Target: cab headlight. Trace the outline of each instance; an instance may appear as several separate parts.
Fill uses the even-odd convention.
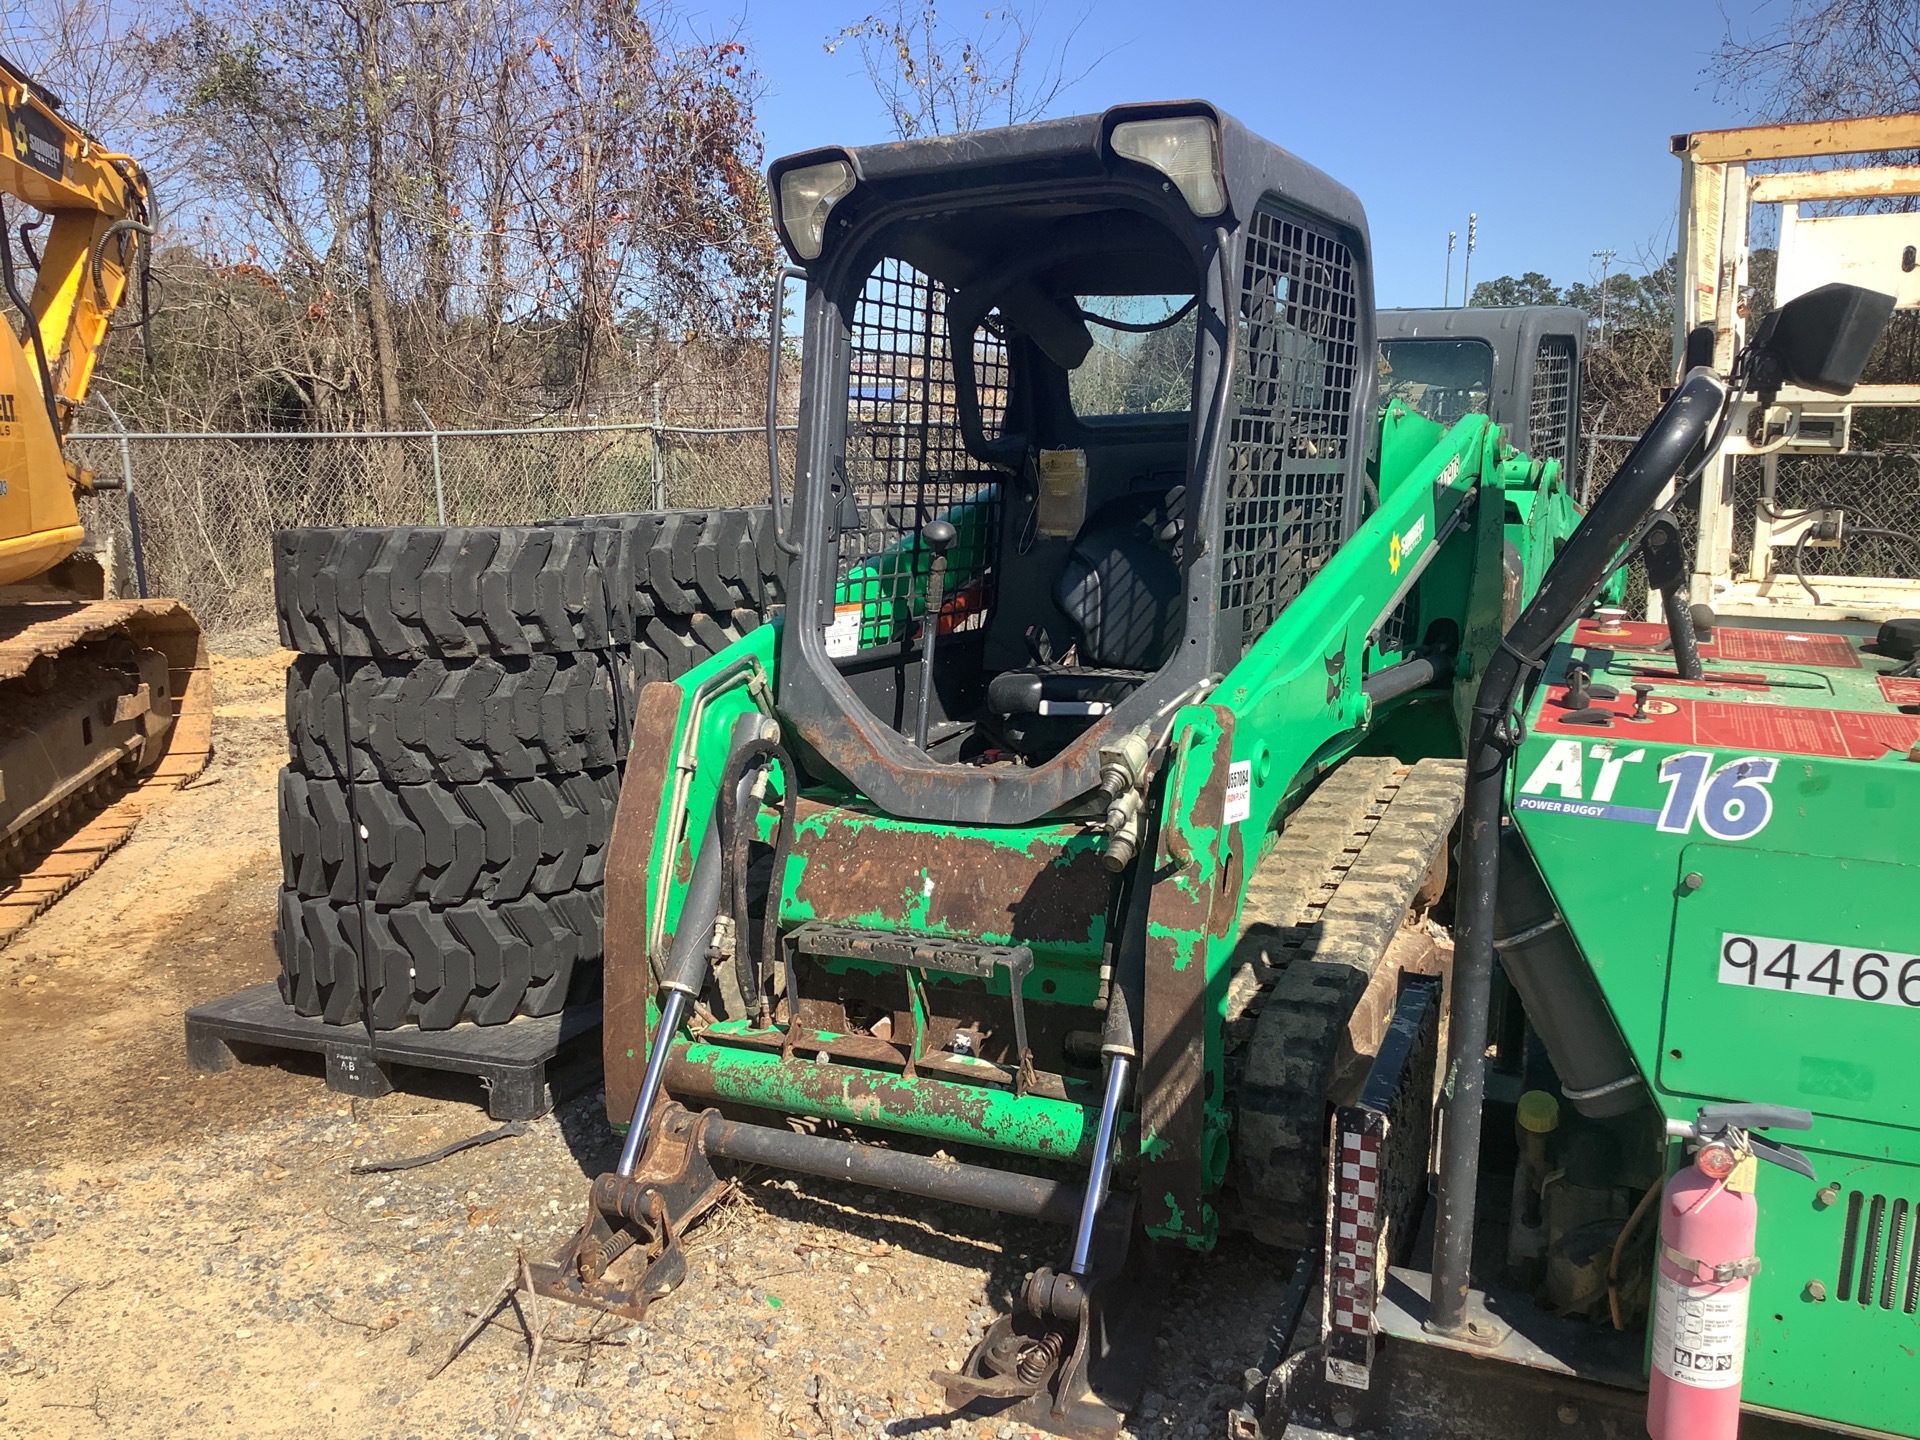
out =
[[[823,248],[825,227],[832,208],[854,188],[856,179],[852,166],[844,160],[833,160],[787,171],[780,179],[780,207],[781,223],[796,254],[805,260],[817,260]]]
[[[1116,155],[1146,164],[1167,176],[1196,216],[1214,216],[1226,209],[1226,193],[1221,171],[1218,131],[1211,119],[1198,115],[1124,122],[1113,127],[1109,144]]]

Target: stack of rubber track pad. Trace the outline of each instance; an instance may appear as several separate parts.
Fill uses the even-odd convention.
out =
[[[275,538],[276,599],[283,643],[300,653],[288,672],[289,761],[278,784],[283,880],[276,937],[283,995],[298,1012],[341,1024],[362,1024],[369,1004],[376,1029],[504,1023],[519,1014],[550,1014],[597,983],[602,944],[602,874],[637,685],[677,675],[758,623],[777,590],[764,509],[610,516],[515,527],[369,527],[287,530]]]

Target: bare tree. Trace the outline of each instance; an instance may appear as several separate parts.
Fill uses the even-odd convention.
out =
[[[1099,64],[1099,58],[1078,71],[1069,71],[1069,52],[1085,18],[1075,23],[1062,43],[1048,55],[1035,52],[1037,10],[1030,16],[1011,6],[988,11],[971,30],[952,26],[942,19],[933,0],[894,0],[891,5],[839,30],[824,42],[829,55],[853,46],[898,138],[963,132],[997,124],[1020,124],[1038,117]]]
[[[10,0],[0,11],[0,52],[61,96],[65,115],[130,149],[145,132],[151,117],[146,101],[145,69],[137,62],[148,6],[111,0]]]
[[[1774,23],[1752,35],[1736,34],[1731,22],[1710,67],[1723,88],[1739,92],[1759,119],[1798,121],[1898,114],[1920,111],[1920,0],[1786,0],[1768,9]],[[1920,373],[1920,314],[1908,310],[1897,313],[1867,363],[1866,378],[1872,383],[1911,383]],[[1910,446],[1920,441],[1920,414],[1892,406],[1864,412],[1865,424],[1854,432],[1872,444]],[[1911,213],[1917,208],[1915,196],[1897,196],[1839,203],[1836,210]],[[1909,150],[1886,154],[1881,163],[1920,164],[1920,152]],[[1772,302],[1772,253],[1768,257],[1763,283],[1765,303]]]
[[[1783,122],[1905,113],[1920,108],[1920,0],[1784,0],[1761,11],[1772,23],[1737,30],[1732,18],[1707,68],[1725,93],[1735,94],[1758,119]]]
[[[759,83],[737,39],[691,36],[670,9],[590,0],[447,0],[425,6],[394,0],[184,0],[147,47],[176,168],[194,178],[187,215],[204,265],[230,278],[252,268],[278,289],[261,332],[309,342],[306,363],[271,366],[308,395],[315,421],[403,423],[419,398],[446,414],[498,418],[537,397],[575,411],[669,363],[663,351],[689,342],[742,346],[764,309],[773,259],[754,109]],[[241,284],[235,298],[260,306],[267,298]],[[282,298],[295,330],[275,329]]]

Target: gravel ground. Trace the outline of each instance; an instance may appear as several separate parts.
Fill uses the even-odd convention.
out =
[[[206,778],[149,819],[131,843],[0,957],[0,1025],[10,1057],[0,1080],[0,1434],[15,1436],[413,1437],[619,1435],[721,1440],[933,1434],[1009,1440],[1025,1427],[948,1414],[931,1374],[953,1368],[1035,1265],[1059,1260],[1064,1233],[979,1212],[806,1180],[755,1174],[688,1239],[692,1275],[637,1328],[573,1306],[541,1306],[542,1356],[529,1381],[526,1333],[510,1308],[436,1379],[434,1369],[525,1254],[548,1256],[580,1221],[588,1182],[616,1153],[598,1091],[578,1097],[521,1135],[398,1175],[349,1175],[354,1162],[420,1154],[490,1126],[474,1099],[457,1090],[350,1103],[325,1091],[313,1064],[243,1066],[216,1077],[188,1073],[181,1047],[184,1008],[269,976],[275,876],[273,777],[280,760],[279,687],[286,657],[254,644],[215,659],[218,758]],[[1133,1435],[1217,1437],[1285,1281],[1281,1256],[1232,1241],[1173,1274],[1152,1299],[1163,1319]]]
[[[586,1180],[617,1153],[594,1096],[578,1099],[522,1136],[396,1176],[348,1176],[353,1160],[422,1152],[484,1125],[471,1106],[398,1095],[358,1107],[322,1101],[115,1172],[47,1164],[0,1181],[0,1373],[6,1376],[0,1427],[12,1434],[461,1435],[720,1437],[1027,1434],[1022,1426],[949,1416],[930,1375],[956,1365],[1029,1268],[1058,1249],[1058,1234],[973,1212],[768,1175],[752,1178],[689,1240],[692,1275],[638,1327],[572,1307],[540,1306],[545,1350],[516,1423],[513,1414],[528,1371],[525,1335],[510,1308],[436,1379],[430,1373],[525,1252],[542,1257],[563,1242],[578,1219]],[[1137,1434],[1220,1435],[1238,1371],[1257,1347],[1257,1317],[1220,1345],[1203,1275],[1168,1290],[1166,1323]],[[1226,1255],[1194,1269],[1220,1273],[1237,1265]]]

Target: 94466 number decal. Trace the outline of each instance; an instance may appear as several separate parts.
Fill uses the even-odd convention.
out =
[[[1724,984],[1920,1009],[1920,956],[1892,952],[1727,932],[1723,934],[1718,979]]]

